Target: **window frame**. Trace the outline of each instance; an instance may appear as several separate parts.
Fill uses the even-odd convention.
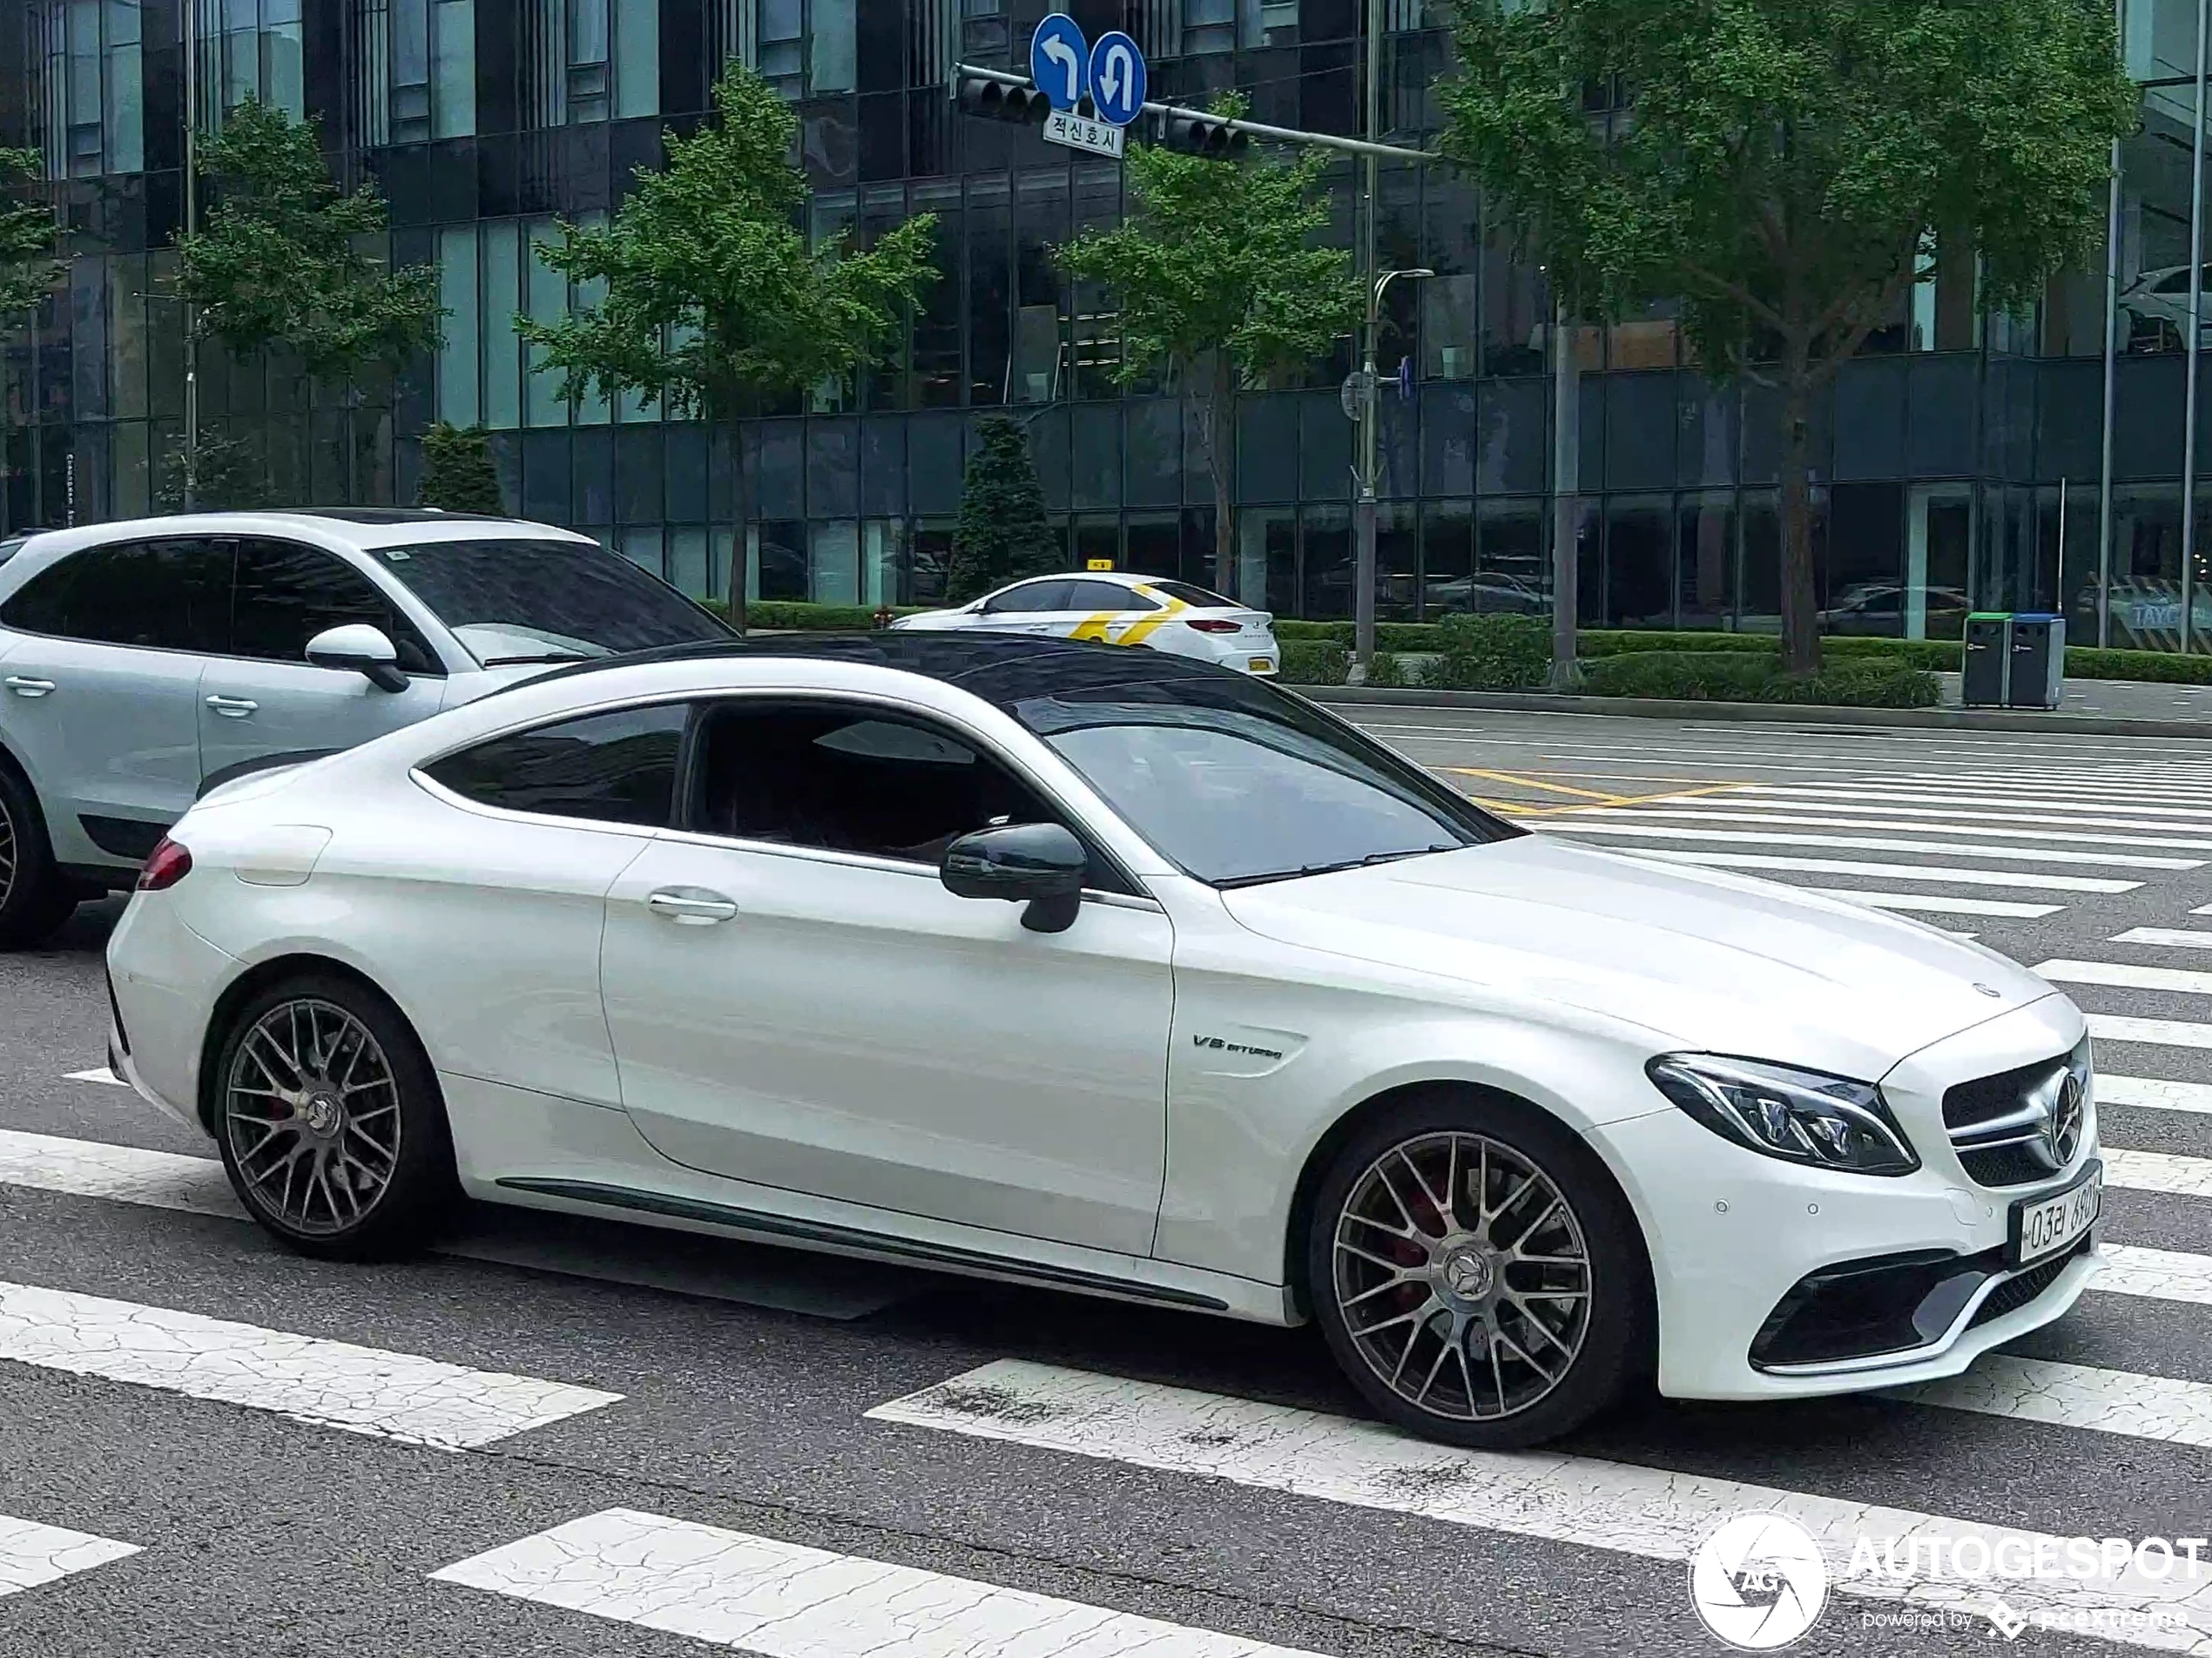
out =
[[[686,705],[685,726],[679,735],[670,815],[671,821],[680,818],[689,793],[694,747],[702,718],[702,695],[696,691],[657,693],[521,721],[461,741],[410,762],[408,778],[435,799],[462,811],[498,820],[655,838],[670,832],[671,824],[657,826],[604,819],[583,818],[487,803],[462,793],[432,775],[431,769],[473,750],[589,719],[675,704]]]
[[[416,601],[396,581],[387,583],[371,558],[354,549],[339,549],[316,541],[276,533],[255,531],[237,533],[223,537],[232,546],[231,649],[219,654],[226,660],[277,666],[314,667],[303,655],[298,660],[245,653],[236,649],[240,590],[240,564],[248,542],[266,543],[329,558],[356,576],[385,601],[393,617],[412,629],[431,667],[419,671],[401,665],[410,678],[448,679],[455,671],[448,650],[439,644],[437,635],[448,632],[442,621],[428,628],[412,609]],[[404,650],[405,640],[393,637],[394,647]]]
[[[976,604],[975,615],[1046,616],[1058,614],[1069,608],[1064,604],[1040,605],[1023,609],[999,608],[998,601],[1031,588],[1046,589],[1055,585],[1069,589],[1074,578],[1062,576],[1035,577],[1018,582],[986,596]]]
[[[1084,900],[1150,909],[1161,907],[1082,812],[1076,811],[1037,769],[954,717],[894,697],[855,691],[778,688],[725,689],[686,693],[695,705],[679,760],[676,824],[658,834],[678,842],[858,868],[892,872],[939,881],[941,869],[934,865],[779,841],[761,841],[695,827],[704,782],[702,731],[718,711],[747,704],[762,709],[826,707],[893,718],[948,738],[974,751],[981,759],[998,765],[1042,800],[1081,839],[1091,859],[1091,877],[1116,884],[1085,886]]]

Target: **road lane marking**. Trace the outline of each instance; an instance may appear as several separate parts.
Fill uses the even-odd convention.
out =
[[[430,1579],[779,1658],[959,1658],[990,1652],[1008,1658],[1068,1655],[1075,1658],[1312,1658],[1291,1648],[1022,1590],[626,1509],[614,1507],[441,1568]]]
[[[2100,1270],[2089,1284],[2092,1291],[2212,1306],[2212,1257],[2149,1248],[2105,1244],[2099,1250]]]
[[[2100,1151],[2105,1164],[2105,1182],[2108,1186],[2170,1195],[2212,1197],[2212,1159],[2146,1150],[2134,1150],[2105,1147]]]
[[[1994,1352],[1983,1355],[1961,1375],[1907,1387],[1883,1390],[1884,1396],[1909,1402],[2137,1439],[2199,1446],[2212,1446],[2212,1384],[2096,1368]]]
[[[1822,887],[1805,887],[1801,890],[1875,908],[1952,914],[2035,919],[2058,913],[2066,907],[1927,894],[1921,895]]]
[[[139,1553],[138,1546],[0,1513],[0,1597],[28,1589]]]
[[[1543,832],[1590,834],[1630,839],[1821,847],[1846,851],[1902,852],[2060,865],[2183,871],[2202,868],[2205,861],[2139,854],[2087,853],[2048,848],[1879,838],[1831,836],[1732,829],[1700,829],[1666,825],[1625,824],[1579,815],[1547,823]]]
[[[108,1067],[103,1067],[66,1074],[65,1080],[124,1087],[129,1086]]]
[[[1505,772],[1453,766],[1436,768],[1456,775],[1474,777],[1492,782],[1612,804],[1620,804],[1626,797],[1558,784],[1548,783],[1527,775]]]
[[[1817,859],[1661,849],[1609,848],[1618,855],[1637,859],[1728,868],[1798,872],[1993,886],[2106,893],[2125,893],[2139,888],[2141,882],[2087,877],[1964,869],[1934,866],[1913,866]]]
[[[2206,805],[2134,805],[2094,793],[2080,800],[2023,796],[1949,794],[1879,786],[1864,789],[1837,788],[1825,785],[1769,785],[1750,783],[1743,786],[1745,795],[1777,795],[1788,798],[1854,803],[1862,799],[1884,804],[1914,804],[1946,807],[1969,805],[2054,813],[2126,812],[2141,819],[2177,819],[2189,821],[2174,826],[2193,830],[2212,830],[2212,821],[2206,821]]]
[[[2040,1534],[1958,1519],[1557,1452],[1486,1452],[1440,1448],[1375,1424],[1281,1405],[1018,1360],[1000,1360],[867,1412],[869,1419],[954,1433],[1592,1549],[1679,1563],[1687,1560],[1717,1524],[1743,1512],[1786,1513],[1815,1537],[1844,1594],[1980,1612],[1987,1584],[1917,1575],[1900,1580],[1841,1575],[1860,1537],[2025,1538],[2032,1549]],[[2114,1639],[2188,1651],[2212,1635],[2212,1580],[2141,1575],[2133,1569],[2116,1577],[2009,1580],[2005,1591],[2017,1610],[2074,1618],[2096,1609],[2141,1615]],[[2187,1628],[2155,1628],[2152,1613],[2179,1613]]]
[[[2212,949],[2212,931],[2150,927],[2136,927],[2114,936],[2108,941],[2180,948]]]
[[[578,1237],[576,1220],[511,1209],[472,1210],[469,1230],[442,1237],[430,1246],[433,1254],[637,1286],[839,1320],[867,1317],[910,1297],[927,1278],[900,1270],[859,1266],[833,1257],[787,1252],[605,1221]],[[217,1159],[10,1130],[0,1130],[0,1184],[243,1221],[248,1219]]]
[[[2094,1097],[2098,1106],[2118,1106],[2212,1115],[2212,1084],[2171,1081],[2099,1073],[2094,1079]]]
[[[2076,960],[2052,960],[2036,965],[2029,970],[2053,981],[2206,995],[2212,995],[2212,972]]]
[[[2212,1024],[2089,1013],[2086,1015],[2091,1035],[2099,1040],[2200,1049],[2212,1049]]]
[[[1968,822],[1925,822],[1801,814],[1777,811],[1734,812],[1698,805],[1670,809],[1653,807],[1569,808],[1571,813],[1608,823],[1622,820],[1705,824],[1745,824],[1773,827],[1870,831],[1892,834],[1959,834],[2083,846],[2108,846],[2135,849],[2159,848],[2212,853],[2212,839],[2072,833],[2054,830],[2033,830]]]
[[[2212,834],[2212,823],[2149,822],[2129,819],[2027,813],[2009,811],[1963,810],[1942,805],[1905,806],[1871,805],[1858,801],[1782,799],[1763,794],[1757,799],[1718,803],[1749,805],[1792,819],[1844,812],[1857,819],[1881,818],[1899,830],[1921,828],[1923,820],[1948,819],[1973,826],[1973,832],[1990,832],[1986,826],[2031,824],[2062,828],[2071,827],[2153,832],[2162,835],[2179,832]]]
[[[500,1372],[484,1372],[423,1358],[90,1295],[0,1281],[0,1359],[226,1403],[368,1435],[445,1449],[477,1448],[617,1401],[620,1394]]]

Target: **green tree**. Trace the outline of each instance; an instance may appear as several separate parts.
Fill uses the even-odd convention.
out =
[[[180,295],[195,308],[196,331],[244,359],[272,345],[289,348],[312,379],[327,381],[358,375],[374,365],[395,371],[439,344],[443,312],[437,300],[437,273],[428,265],[395,269],[363,247],[381,239],[388,229],[387,206],[373,183],[342,192],[332,180],[312,126],[249,98],[200,145],[198,169],[214,188],[217,203],[201,231],[179,237]]]
[[[1979,260],[1981,303],[2000,310],[2023,307],[2052,273],[2085,255],[2102,226],[2111,143],[2135,125],[2140,96],[2117,64],[2110,4],[2092,0],[1456,0],[1457,73],[1440,85],[1447,153],[1465,165],[1561,290],[1592,316],[1661,299],[1678,303],[1683,332],[1707,371],[1772,388],[1781,424],[1783,662],[1795,674],[1819,664],[1811,536],[1810,421],[1817,396],[1875,329],[1892,320],[1939,246],[1970,272]],[[1625,89],[1627,109],[1602,114],[1592,91]]]
[[[216,341],[243,361],[273,348],[289,352],[312,382],[343,386],[349,421],[364,378],[394,375],[440,343],[442,319],[435,271],[428,265],[395,269],[367,248],[381,245],[388,224],[384,201],[372,183],[342,192],[333,181],[311,125],[248,98],[199,149],[198,171],[211,185],[217,203],[199,231],[179,237],[179,293],[192,307],[196,337]],[[191,500],[206,505],[197,474],[208,462],[196,448],[184,461]]]
[[[947,578],[947,600],[962,603],[1008,583],[1057,569],[1062,559],[1059,541],[1048,521],[1043,495],[1024,428],[1011,418],[993,414],[977,421],[978,445],[968,460]]]
[[[421,444],[423,470],[418,494],[419,503],[447,511],[501,516],[505,510],[497,473],[489,452],[488,435],[481,424],[462,428],[441,420],[426,431]]]
[[[30,197],[43,176],[39,155],[36,151],[0,149],[0,326],[36,307],[57,284],[64,267],[55,256],[57,242],[57,219],[52,207],[43,201],[15,199],[17,196]]]
[[[1348,251],[1311,245],[1328,221],[1325,154],[1214,160],[1153,145],[1131,146],[1124,165],[1132,216],[1114,229],[1089,232],[1056,251],[1059,266],[1075,279],[1107,286],[1119,301],[1123,356],[1114,373],[1124,384],[1140,378],[1164,358],[1170,363],[1197,423],[1215,500],[1215,585],[1229,592],[1236,576],[1234,508],[1237,418],[1240,394],[1248,385],[1312,361],[1352,327],[1360,313],[1360,292]],[[1215,112],[1240,117],[1246,109],[1242,98],[1229,94],[1215,101]]]
[[[573,399],[594,389],[610,399],[635,392],[666,397],[671,414],[734,424],[761,394],[813,388],[880,355],[934,272],[927,260],[934,216],[912,218],[865,252],[852,251],[842,235],[811,248],[800,227],[810,187],[792,160],[798,130],[794,112],[764,79],[732,59],[713,90],[717,116],[691,138],[668,133],[664,169],[638,172],[635,189],[604,228],[562,226],[559,243],[538,250],[541,259],[580,288],[597,286],[603,296],[593,307],[548,324],[517,316],[515,325],[537,350],[534,368],[560,374],[563,395]],[[746,623],[743,575],[732,579],[732,611],[740,632]]]
[[[178,448],[164,455],[155,480],[154,503],[165,513],[184,511],[189,500],[192,509],[206,511],[251,510],[274,505],[263,455],[249,439],[229,437],[215,428],[202,426],[194,457]]]

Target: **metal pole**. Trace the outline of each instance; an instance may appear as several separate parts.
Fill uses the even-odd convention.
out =
[[[1357,499],[1355,508],[1355,628],[1354,657],[1358,678],[1363,682],[1374,650],[1379,390],[1376,376],[1376,351],[1381,284],[1377,276],[1378,158],[1372,152],[1363,157],[1363,179],[1366,210],[1361,266],[1367,300],[1365,320]],[[1382,40],[1383,0],[1369,0],[1366,8],[1366,103],[1365,134],[1371,144],[1379,138],[1380,124],[1379,70]]]
[[[2116,402],[2117,327],[2121,198],[2121,140],[2115,138],[2111,145],[2107,212],[2107,234],[2100,479],[2099,483],[2097,644],[2101,648],[2108,645],[2112,538],[2114,438]],[[2113,0],[2116,35],[2124,30],[2124,0]],[[2124,56],[2124,36],[2119,49]]]
[[[1573,691],[1577,682],[1579,554],[1577,541],[1579,447],[1579,386],[1568,324],[1568,309],[1563,292],[1554,294],[1554,510],[1553,561],[1553,688],[1560,691]]]
[[[184,37],[184,123],[183,169],[184,228],[187,238],[197,232],[196,138],[198,121],[198,10],[203,0],[180,0],[179,10]],[[183,308],[185,457],[183,509],[189,514],[198,509],[198,443],[199,410],[196,322],[193,308],[187,300]]]
[[[2186,374],[2182,468],[2180,647],[2183,654],[2192,650],[2195,504],[2195,452],[2199,396],[2198,378],[2200,335],[2202,328],[2205,142],[2208,24],[2212,21],[2212,0],[2198,0],[2192,162],[2188,334],[2185,346]]]

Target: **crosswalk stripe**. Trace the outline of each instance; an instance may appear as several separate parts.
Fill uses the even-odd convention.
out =
[[[2086,1016],[2091,1035],[2097,1040],[2212,1050],[2212,1024],[2089,1013]]]
[[[2212,1306],[2212,1257],[2143,1247],[2106,1244],[2100,1247],[2100,1270],[2090,1284],[2094,1291]]]
[[[123,1087],[128,1085],[109,1068],[104,1066],[91,1069],[66,1073],[64,1080],[89,1082]]]
[[[1965,1373],[1940,1380],[1885,1392],[1885,1396],[1910,1402],[2121,1436],[2201,1446],[2212,1446],[2212,1384],[2096,1368],[2000,1353],[1985,1354]]]
[[[1854,902],[1871,907],[1937,913],[2034,919],[2059,913],[2064,906],[2032,904],[2005,900],[1969,899],[1933,894],[1909,894],[1864,891],[1848,888],[1808,887],[1802,889],[1817,894]]]
[[[1912,821],[1772,811],[1737,812],[1688,802],[1678,805],[1579,808],[1552,819],[1547,828],[1561,828],[1584,819],[1608,824],[1660,822],[1687,824],[1745,824],[1769,827],[1872,831],[1892,835],[1964,834],[2006,841],[2049,842],[2067,846],[2154,848],[2212,853],[2212,839],[2082,833],[2050,829],[2020,829],[2001,822]]]
[[[219,1160],[13,1130],[0,1130],[0,1184],[123,1202],[145,1206],[239,1219],[246,1218]]]
[[[970,1654],[1079,1655],[1081,1658],[1297,1658],[1295,1649],[1014,1588],[827,1551],[628,1509],[615,1508],[591,1514],[438,1570],[431,1579],[779,1658],[968,1658]]]
[[[2155,1151],[2106,1148],[2101,1152],[2105,1163],[2105,1183],[2113,1187],[2188,1196],[2212,1196],[2212,1160]]]
[[[2114,936],[2109,941],[2178,948],[2212,949],[2212,931],[2150,927],[2136,927]]]
[[[1944,805],[1894,805],[1871,804],[1855,799],[1847,800],[1762,797],[1751,800],[1736,792],[1729,795],[1663,797],[1683,810],[1709,802],[1717,806],[1753,806],[1780,818],[1811,819],[1824,814],[1847,812],[1853,819],[1879,819],[1898,829],[1919,829],[1925,820],[1947,819],[1973,826],[1977,832],[1986,832],[1986,826],[2030,824],[2058,828],[2114,829],[2168,835],[2177,832],[2212,833],[2212,823],[2152,822],[2124,818],[2028,813],[2006,810],[1973,810]]]
[[[2114,777],[2086,778],[2074,773],[2030,769],[2020,772],[1952,777],[1946,774],[1902,772],[1873,779],[1880,785],[1950,791],[2017,790],[2027,792],[2046,792],[2060,798],[2101,801],[2200,802],[2204,792],[2201,785]]]
[[[2125,812],[2141,818],[2192,819],[2187,826],[2192,829],[2212,828],[2212,822],[2206,821],[2206,807],[2137,804],[2098,798],[2079,800],[2000,794],[1959,795],[1888,787],[1860,788],[1789,784],[1782,785],[1747,785],[1740,792],[1746,795],[1778,795],[1797,799],[1939,805],[1971,805],[2036,812],[2076,813]]]
[[[0,1513],[0,1596],[33,1587],[139,1553],[138,1546]]]
[[[447,1449],[475,1448],[620,1400],[619,1394],[505,1373],[478,1371],[436,1360],[70,1291],[0,1282],[0,1359],[266,1411],[347,1431]]]
[[[1641,859],[1720,867],[1824,873],[1966,885],[2109,893],[2137,890],[2141,882],[2100,878],[1964,869],[1952,867],[1656,848],[1613,849],[1623,855]]]
[[[2094,1081],[2094,1096],[2099,1106],[2118,1106],[2178,1111],[2212,1115],[2212,1084],[2144,1078],[2100,1073]]]
[[[2212,995],[2212,972],[2120,963],[2055,959],[2040,963],[2029,969],[2042,977],[2057,982]]]
[[[2162,870],[2188,870],[2203,867],[2204,861],[2141,854],[2087,853],[2051,848],[1982,845],[1953,841],[1920,841],[1898,838],[1848,837],[1616,822],[1610,814],[1604,817],[1558,818],[1543,824],[1544,832],[1580,833],[1618,838],[1819,847],[1853,851],[1897,852],[1997,859],[2007,861]]]
[[[1378,1425],[1277,1405],[1017,1360],[1000,1360],[868,1412],[871,1419],[976,1437],[1612,1553],[1680,1563],[1724,1520],[1746,1512],[1782,1513],[1804,1527],[1822,1547],[1842,1593],[1979,1609],[1988,1586],[1916,1575],[1900,1579],[1844,1574],[1858,1540],[1923,1537],[2037,1540],[2039,1533],[1922,1513],[1550,1451],[1506,1453],[1454,1450],[1415,1440]],[[2095,1607],[2135,1610],[2145,1619],[2114,1636],[2140,1645],[2182,1646],[2176,1636],[2212,1634],[2212,1587],[2182,1574],[2155,1580],[2130,1571],[2119,1578],[2006,1580],[2003,1591],[2018,1612],[2068,1616]],[[2153,1628],[2149,1614],[2171,1608],[2188,1619],[2188,1630]]]

